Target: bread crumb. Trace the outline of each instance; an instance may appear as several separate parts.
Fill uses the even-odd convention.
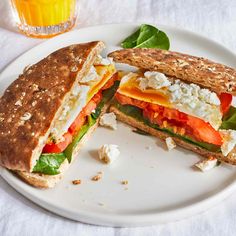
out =
[[[102,172],[98,172],[98,174],[92,177],[91,180],[93,181],[97,181],[101,179],[103,174]]]
[[[168,150],[169,151],[175,148],[176,146],[175,142],[174,141],[171,137],[166,138],[165,140]]]
[[[81,184],[81,180],[79,179],[78,180],[74,180],[71,182],[75,185],[77,185]]]
[[[122,183],[120,184],[124,185],[128,185],[128,180],[124,180],[120,182]]]

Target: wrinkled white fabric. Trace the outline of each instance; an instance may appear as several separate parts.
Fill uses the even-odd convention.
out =
[[[81,235],[85,236],[104,235],[129,236],[154,235],[166,235],[197,236],[202,235],[206,236],[219,235],[235,235],[236,229],[236,192],[217,206],[202,214],[177,222],[149,227],[141,228],[117,228],[93,226],[68,220],[53,214],[37,206],[19,194],[12,188],[0,177],[0,235],[32,235],[36,236],[49,235]],[[217,41],[236,53],[236,1],[234,0],[165,0],[95,0],[79,0],[80,10],[78,22],[76,28],[97,24],[127,22],[140,22],[170,25],[180,27],[194,31]],[[43,40],[28,38],[18,33],[10,14],[8,0],[1,0],[0,5],[0,49],[1,54],[0,65],[0,70],[22,53],[43,41]]]

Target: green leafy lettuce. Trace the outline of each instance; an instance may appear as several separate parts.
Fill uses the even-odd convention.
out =
[[[143,24],[138,30],[124,40],[120,45],[124,48],[158,48],[168,50],[170,46],[170,42],[167,35],[162,31],[151,25]]]
[[[225,130],[229,129],[236,130],[236,108],[232,106],[231,106],[229,110],[225,116],[224,115],[223,119],[220,129],[227,129]]]
[[[87,121],[82,127],[73,139],[72,143],[69,145],[63,153],[55,154],[57,153],[47,154],[42,154],[36,164],[33,170],[33,172],[35,172],[50,175],[56,175],[60,173],[59,170],[60,165],[63,163],[66,158],[67,158],[70,163],[71,161],[73,152],[76,147],[80,141],[87,132],[96,122],[96,121],[101,113],[102,109],[106,103],[110,101],[114,95],[119,85],[119,81],[115,81],[114,85],[110,88],[106,90],[103,91],[103,96],[101,101],[98,105],[96,109],[91,115],[87,117]]]
[[[65,161],[66,157],[63,152],[58,154],[42,154],[36,164],[33,169],[33,172],[35,172],[50,175],[56,175],[60,173],[59,170],[60,165]]]
[[[174,133],[172,129],[162,128],[160,127],[156,124],[151,123],[149,120],[143,117],[142,111],[140,108],[130,105],[122,105],[115,101],[113,104],[113,105],[123,113],[134,118],[139,121],[144,123],[144,124],[149,126],[153,128],[169,134],[170,136],[177,137],[189,143],[194,144],[198,146],[206,149],[210,151],[216,152],[220,152],[220,148],[218,146],[211,144],[210,144],[203,142],[199,142],[191,139],[190,137],[186,136],[182,136],[175,133]]]

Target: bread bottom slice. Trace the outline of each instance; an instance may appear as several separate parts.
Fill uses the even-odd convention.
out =
[[[79,143],[76,147],[73,152],[72,159],[71,163],[68,162],[67,159],[62,163],[59,169],[60,173],[61,174],[55,175],[47,175],[39,173],[34,173],[19,171],[14,171],[19,177],[27,183],[35,187],[40,188],[52,188],[63,178],[64,174],[69,167],[73,162],[84,144],[89,138],[96,129],[97,128],[99,123],[99,119],[106,111],[109,105],[107,103],[103,108],[99,118],[98,118],[96,122],[87,132],[80,141]]]
[[[164,132],[157,130],[139,121],[134,118],[123,113],[118,109],[114,106],[110,106],[110,112],[114,112],[116,115],[118,120],[119,120],[132,126],[133,127],[137,128],[146,132],[163,140],[164,140],[168,137],[170,137],[174,140],[176,144],[184,148],[192,151],[204,157],[211,157],[209,156],[216,158],[220,161],[221,161],[234,165],[236,165],[236,149],[234,149],[227,155],[229,156],[224,156],[220,153],[212,152],[200,147],[190,143],[186,142],[183,140],[177,137],[173,137],[169,135]]]

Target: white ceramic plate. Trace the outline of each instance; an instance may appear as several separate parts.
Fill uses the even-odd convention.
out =
[[[236,186],[236,170],[232,167],[224,165],[206,173],[197,172],[190,167],[200,159],[197,155],[179,148],[170,152],[166,151],[165,145],[155,138],[136,134],[127,126],[119,123],[117,132],[103,128],[98,128],[62,180],[54,189],[46,190],[36,189],[24,183],[7,170],[0,168],[1,176],[13,187],[19,192],[37,204],[59,215],[75,220],[93,224],[115,226],[141,226],[178,220],[203,211],[222,200],[233,191]],[[121,41],[135,30],[138,25],[130,24],[117,24],[91,27],[73,31],[49,40],[23,54],[5,69],[0,76],[0,94],[23,70],[25,66],[36,62],[57,49],[71,44],[95,40],[104,40],[107,45],[107,52],[118,48]],[[186,31],[166,26],[159,26],[169,36],[172,50],[203,56],[226,64],[235,67],[236,56],[220,45],[210,40]],[[106,143],[119,144],[121,154],[117,161],[111,166],[100,163],[97,159],[97,148]],[[99,171],[104,171],[104,177],[98,182],[91,181],[91,177]],[[82,184],[77,186],[70,184],[73,179],[82,179]],[[121,180],[129,180],[128,186],[121,184]]]

